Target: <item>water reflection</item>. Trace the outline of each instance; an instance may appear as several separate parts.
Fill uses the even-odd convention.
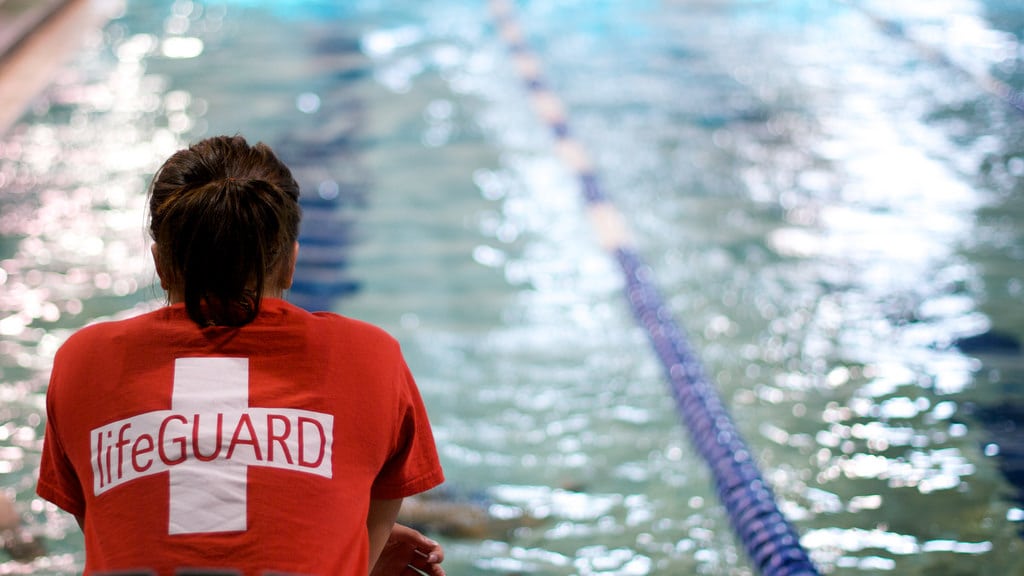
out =
[[[331,307],[390,326],[401,338],[429,403],[449,476],[487,491],[490,514],[524,511],[544,521],[494,540],[447,541],[452,573],[617,574],[679,573],[750,574],[711,488],[671,409],[661,374],[621,300],[622,279],[593,240],[575,186],[520,92],[513,65],[481,15],[462,3],[408,4],[382,14],[377,3],[264,3],[249,1],[134,4],[60,77],[25,121],[0,141],[0,487],[26,503],[37,529],[57,544],[37,573],[70,573],[81,560],[77,527],[30,495],[40,439],[41,394],[52,353],[69,331],[89,321],[154,304],[142,205],[146,177],[160,159],[198,134],[242,129],[270,142],[296,170],[306,213],[296,299],[313,308]],[[719,383],[787,517],[800,524],[805,543],[826,573],[1019,571],[1021,501],[1003,497],[1018,475],[1022,363],[1019,351],[995,336],[1021,334],[1020,178],[1024,163],[1012,111],[912,44],[891,40],[865,14],[836,3],[609,3],[566,2],[523,6],[533,43],[611,195],[625,210],[655,276]],[[1010,82],[1019,82],[1019,41],[1006,4],[959,0],[921,7],[866,4],[964,64]],[[0,574],[29,570],[3,562]]]
[[[750,390],[737,389],[736,400],[759,411],[775,405],[795,416],[822,414],[824,429],[780,415],[786,425],[761,424],[764,437],[810,456],[821,488],[836,485],[842,495],[821,501],[821,490],[794,474],[775,474],[788,498],[787,513],[798,517],[883,510],[865,517],[885,518],[905,488],[923,494],[978,489],[977,440],[952,399],[971,391],[979,363],[941,349],[956,337],[985,331],[992,321],[979,310],[980,271],[959,252],[978,229],[966,214],[990,201],[971,177],[999,147],[994,139],[920,121],[931,113],[914,108],[918,86],[896,73],[910,53],[877,56],[872,47],[839,63],[836,50],[821,49],[831,40],[813,32],[814,51],[791,41],[784,46],[760,46],[762,52],[805,63],[796,74],[823,88],[821,94],[797,94],[786,87],[790,77],[744,74],[743,83],[783,107],[801,99],[801,108],[775,110],[764,127],[732,121],[711,127],[710,141],[732,158],[715,159],[686,140],[708,141],[709,137],[672,124],[686,136],[670,136],[658,126],[668,105],[689,111],[692,100],[669,104],[656,92],[630,91],[634,114],[610,119],[589,115],[576,125],[590,126],[586,136],[608,155],[601,164],[615,168],[611,179],[630,191],[624,201],[641,196],[632,212],[659,250],[665,245],[678,263],[712,271],[695,283],[691,269],[662,272],[685,296],[676,301],[682,316],[705,329],[707,339],[747,337],[751,326],[766,323],[766,335],[744,355],[755,363],[739,369],[730,365],[720,375],[725,383],[762,380]],[[655,175],[670,172],[661,153],[648,143],[652,138],[690,164],[711,171],[716,163],[737,166],[753,206],[729,199],[694,201],[688,207],[693,217],[677,211]],[[679,179],[689,194],[737,189],[732,180],[716,171],[711,174],[684,174]],[[866,570],[897,569],[891,558],[833,556],[819,549],[819,558],[828,566]],[[991,543],[935,541],[919,548],[925,551],[982,554],[994,549]],[[725,308],[702,311],[701,285],[723,285]],[[591,61],[592,79],[611,98],[627,98],[601,77],[612,67]],[[774,255],[735,240],[762,234]],[[923,70],[919,81],[931,87],[943,73]],[[866,485],[882,492],[851,496],[850,485]],[[596,89],[574,99],[581,106],[594,106]],[[704,44],[701,49],[727,56],[733,47]],[[940,104],[953,106],[946,97],[978,97],[945,89]],[[729,235],[700,221],[705,215],[729,229]],[[779,227],[768,226],[776,205],[783,209]],[[711,244],[706,255],[694,254],[693,244]],[[742,327],[738,334],[712,328],[717,325]],[[853,47],[844,36],[844,51]]]
[[[3,383],[0,387],[0,467],[3,489],[30,519],[29,530],[53,543],[48,556],[24,565],[13,562],[0,563],[0,573],[70,573],[82,562],[79,529],[67,515],[33,497],[35,472],[42,436],[42,400],[50,363],[58,346],[71,331],[100,317],[133,313],[151,306],[156,296],[144,229],[144,196],[147,175],[169,154],[180,147],[187,126],[178,118],[198,119],[204,114],[203,102],[191,100],[187,93],[168,90],[164,79],[147,73],[142,61],[156,50],[155,38],[143,34],[121,37],[111,30],[105,38],[96,37],[70,67],[64,69],[23,121],[6,133],[0,145],[0,308],[0,373]]]

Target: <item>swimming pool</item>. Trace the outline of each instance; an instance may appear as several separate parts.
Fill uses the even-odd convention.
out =
[[[30,567],[0,562],[0,573],[72,574],[83,558],[77,526],[32,497],[48,361],[68,332],[96,318],[132,313],[160,303],[147,261],[142,207],[147,176],[170,151],[203,135],[237,132],[272,144],[296,169],[308,206],[297,300],[378,323],[400,338],[431,412],[448,477],[462,493],[484,493],[498,515],[524,509],[544,522],[485,540],[445,538],[450,574],[753,574],[673,407],[658,363],[627,308],[621,274],[597,243],[570,170],[559,159],[483,3],[190,1],[113,3],[114,17],[17,126],[0,139],[0,369],[0,488],[17,495],[33,526],[48,537],[51,554]],[[1024,517],[1013,483],[1024,361],[1014,342],[968,336],[1024,333],[1020,181],[1024,172],[1023,117],[974,81],[979,70],[1020,88],[1024,11],[1009,2],[950,0],[925,7],[807,0],[688,2],[522,2],[518,19],[612,200],[623,212],[654,278],[713,378],[789,518],[822,571],[831,574],[1022,574],[1020,522]],[[879,19],[903,23],[899,36],[879,25]]]

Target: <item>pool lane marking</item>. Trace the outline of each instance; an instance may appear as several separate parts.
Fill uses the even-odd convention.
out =
[[[587,213],[599,242],[619,263],[626,281],[626,294],[635,317],[646,331],[655,352],[666,371],[679,414],[690,432],[691,440],[712,471],[719,497],[727,511],[736,534],[743,544],[752,562],[767,576],[811,576],[819,573],[800,544],[798,535],[778,509],[770,488],[761,476],[748,448],[724,406],[716,389],[705,376],[703,368],[653,282],[653,270],[645,264],[633,247],[632,235],[621,213],[604,195],[594,170],[594,164],[584,146],[570,134],[565,104],[544,84],[542,64],[527,48],[523,30],[515,20],[512,5],[506,0],[490,0],[490,7],[500,36],[508,46],[514,67],[529,91],[529,97],[538,116],[553,131],[557,155],[578,178]]]
[[[529,87],[529,97],[536,113],[556,135],[555,149],[561,160],[576,174],[586,181],[595,182],[594,164],[584,146],[576,139],[569,135],[566,109],[561,99],[543,84],[543,68],[538,58],[527,49],[522,29],[512,17],[511,5],[501,0],[492,2],[492,9],[500,26],[499,31],[501,37],[511,49],[513,64],[519,76]],[[625,222],[618,210],[599,193],[596,185],[586,186],[593,191],[586,196],[588,215],[597,234],[602,247],[609,251],[630,246],[631,235]]]

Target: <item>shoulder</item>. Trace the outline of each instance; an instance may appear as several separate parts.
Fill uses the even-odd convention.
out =
[[[62,349],[73,349],[86,348],[94,344],[106,341],[126,332],[130,332],[133,326],[139,324],[139,318],[135,317],[130,319],[98,321],[87,325],[79,329],[70,335],[63,344]]]
[[[149,329],[154,323],[166,318],[166,309],[159,309],[123,319],[97,321],[81,328],[72,333],[64,342],[58,351],[58,358],[73,355],[87,355],[99,348],[105,349],[120,340],[128,341],[141,332]]]
[[[371,345],[398,349],[398,342],[392,335],[382,328],[368,322],[330,312],[316,312],[311,315],[314,319],[314,323],[326,326],[331,326],[334,332],[339,336],[349,340],[364,342]]]
[[[295,321],[299,319],[306,324],[308,332],[331,341],[349,346],[399,353],[400,346],[396,338],[382,328],[368,322],[332,312],[321,311],[310,312],[289,303],[279,301],[270,304],[277,309],[284,311]]]

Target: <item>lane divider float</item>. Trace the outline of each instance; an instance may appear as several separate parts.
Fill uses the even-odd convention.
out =
[[[632,236],[624,218],[603,192],[592,161],[584,146],[571,135],[564,102],[546,86],[540,61],[528,48],[523,30],[516,21],[513,6],[509,0],[490,0],[490,7],[498,32],[508,48],[515,68],[525,85],[537,115],[552,131],[558,156],[578,178],[587,213],[602,247],[617,260],[626,280],[626,292],[633,314],[645,330],[666,373],[679,414],[689,430],[692,442],[711,470],[719,497],[727,512],[734,530],[753,562],[765,576],[817,576],[818,571],[801,545],[796,531],[778,509],[772,491],[761,475],[750,451],[684,334],[672,318],[671,312],[654,283],[652,269],[644,263],[633,246]]]

